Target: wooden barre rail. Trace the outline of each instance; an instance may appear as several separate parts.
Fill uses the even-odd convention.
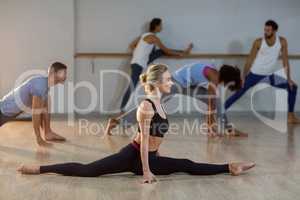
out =
[[[192,54],[181,57],[181,58],[188,59],[201,59],[224,59],[241,58],[245,58],[249,55],[247,54],[206,54],[194,53],[196,54]],[[100,58],[123,58],[132,56],[132,54],[130,53],[76,53],[74,56],[74,58],[93,58],[91,59]],[[292,60],[300,59],[300,54],[292,54],[294,55],[289,55],[289,59],[294,59]],[[179,57],[169,56],[164,56],[164,58],[173,59],[175,59]]]

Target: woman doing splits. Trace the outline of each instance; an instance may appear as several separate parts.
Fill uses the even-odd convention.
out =
[[[42,166],[23,166],[18,169],[22,174],[37,174],[52,173],[61,174],[66,176],[95,177],[107,174],[126,172],[131,172],[137,175],[143,175],[143,183],[151,183],[156,181],[155,175],[167,175],[179,172],[187,173],[193,175],[213,175],[227,173],[234,175],[239,175],[243,172],[255,166],[254,162],[249,162],[222,164],[217,164],[197,163],[188,159],[182,159],[165,157],[158,155],[158,150],[169,127],[169,123],[161,103],[161,98],[162,94],[170,93],[171,88],[173,84],[170,73],[166,65],[159,64],[149,67],[146,73],[141,75],[140,79],[145,88],[147,98],[141,102],[137,112],[137,118],[139,125],[138,132],[133,142],[124,147],[117,153],[88,164],[74,163],[66,163]]]

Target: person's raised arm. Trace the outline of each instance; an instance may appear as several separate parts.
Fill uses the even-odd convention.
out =
[[[261,39],[256,39],[253,44],[252,47],[252,48],[248,57],[247,58],[243,73],[244,77],[244,80],[245,78],[249,72],[252,65],[257,55],[257,53],[260,47],[261,43]]]
[[[33,96],[32,99],[32,121],[34,130],[36,137],[37,143],[42,146],[47,146],[51,144],[49,143],[47,143],[41,136],[40,128],[42,125],[41,115],[45,112],[45,110],[46,102],[42,100],[42,98],[38,96]]]
[[[137,113],[137,117],[140,129],[141,139],[141,146],[140,151],[142,164],[143,176],[143,182],[146,183],[151,183],[155,181],[155,177],[152,173],[149,166],[149,160],[148,156],[149,150],[149,132],[151,120],[154,114],[154,112],[151,103],[147,102],[148,101],[143,101],[138,109]]]
[[[192,43],[190,44],[189,45],[186,49],[182,50],[173,50],[166,47],[157,36],[151,36],[154,38],[152,38],[155,45],[159,47],[166,55],[172,56],[176,56],[181,57],[190,53],[193,47],[193,44]]]

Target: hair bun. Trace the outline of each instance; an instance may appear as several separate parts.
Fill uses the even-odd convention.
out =
[[[144,84],[142,85],[146,84],[147,80],[147,75],[148,74],[144,73],[140,75],[140,80],[141,84]]]

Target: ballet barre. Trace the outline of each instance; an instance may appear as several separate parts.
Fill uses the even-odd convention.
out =
[[[248,54],[234,54],[214,53],[195,53],[193,54],[185,55],[181,57],[171,56],[163,56],[163,58],[170,59],[178,59],[176,58],[185,59],[228,59],[247,58]],[[79,52],[74,55],[75,60],[76,59],[83,58],[93,58],[91,59],[100,58],[125,58],[130,57],[133,55],[130,53],[117,53],[119,52],[114,53],[110,52],[96,53],[83,53]],[[300,59],[300,54],[291,54],[290,56],[289,54],[289,59],[296,60]]]

